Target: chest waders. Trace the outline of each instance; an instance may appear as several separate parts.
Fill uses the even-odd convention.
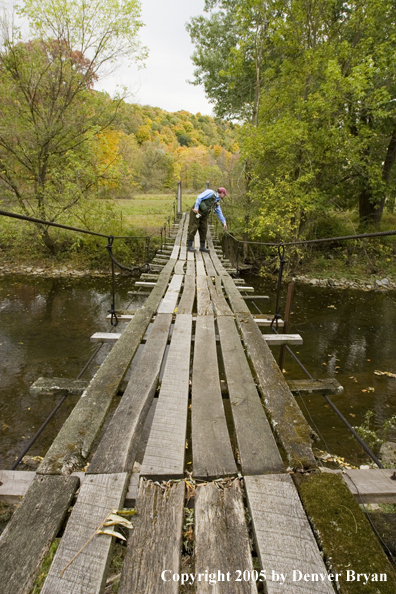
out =
[[[216,204],[216,195],[214,192],[213,195],[206,199],[201,201],[198,214],[191,210],[190,215],[187,240],[188,238],[188,251],[196,251],[193,247],[193,242],[196,232],[199,231],[200,241],[200,251],[209,253],[209,250],[205,247],[206,235],[207,235],[208,219],[210,213],[214,208]]]

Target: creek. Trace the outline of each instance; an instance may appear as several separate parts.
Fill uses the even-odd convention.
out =
[[[76,378],[97,347],[89,338],[95,332],[110,331],[110,322],[105,319],[111,302],[111,284],[109,278],[46,278],[37,276],[7,275],[0,278],[0,430],[2,436],[0,446],[0,469],[9,469],[26,444],[58,402],[59,396],[32,396],[28,388],[39,377],[55,377]],[[344,387],[344,393],[330,397],[352,425],[361,425],[367,410],[374,411],[373,428],[379,430],[386,419],[396,414],[396,378],[373,374],[377,370],[396,373],[396,348],[394,332],[396,325],[396,292],[345,290],[296,284],[292,311],[290,332],[302,334],[304,345],[292,348],[314,378],[335,377]],[[321,438],[316,447],[342,457],[357,466],[367,460],[360,447],[320,394],[296,396],[300,406],[309,423]],[[77,401],[78,397],[70,395],[29,452],[30,456],[43,456]],[[256,277],[245,276],[247,284],[255,286],[255,293],[269,295],[270,301],[256,301],[263,313],[274,314],[276,282],[264,281]],[[130,278],[118,276],[117,281],[116,307],[126,309],[130,299],[127,295],[133,284]],[[284,366],[286,379],[305,379],[305,374],[287,353]],[[110,347],[104,346],[82,379],[91,379]],[[286,284],[282,291],[281,312],[284,308]],[[143,298],[134,297],[133,308],[143,302]],[[256,305],[249,301],[252,312],[257,313]],[[272,351],[278,359],[279,347]]]

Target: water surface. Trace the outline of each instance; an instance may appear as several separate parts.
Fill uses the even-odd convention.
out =
[[[23,276],[5,276],[0,279],[0,427],[0,468],[9,469],[13,462],[59,400],[59,396],[32,396],[28,388],[39,376],[76,378],[96,348],[89,338],[96,331],[110,331],[111,327],[106,317],[111,301],[111,279],[51,279]],[[335,377],[344,387],[344,393],[330,397],[353,426],[361,424],[367,410],[375,411],[374,428],[379,429],[385,420],[396,413],[396,378],[374,375],[375,370],[396,372],[396,350],[394,330],[396,326],[396,292],[366,292],[296,284],[290,331],[301,334],[305,343],[293,349],[314,378]],[[308,421],[322,439],[317,445],[356,464],[365,462],[361,447],[349,437],[349,432],[321,395],[307,395],[297,399]],[[78,399],[70,396],[28,454],[43,456]],[[257,301],[257,305],[264,313],[273,314],[275,305],[275,284],[262,281],[256,277],[246,277],[247,283],[254,285],[258,294],[269,294],[270,301]],[[134,282],[129,278],[118,277],[116,303],[117,308],[126,308],[128,303],[127,292]],[[305,375],[290,356],[286,355],[285,378],[305,380]],[[90,379],[110,348],[106,345],[83,377]],[[282,312],[285,304],[286,285],[282,289]],[[253,313],[257,311],[255,304],[248,301]],[[279,348],[273,348],[273,353],[278,359]],[[134,305],[142,302],[142,298],[135,298]]]
[[[295,285],[290,332],[301,334],[304,345],[291,347],[306,368],[315,379],[336,378],[344,388],[344,393],[330,397],[352,426],[361,424],[367,411],[374,411],[373,428],[380,431],[385,420],[396,414],[396,378],[375,375],[374,370],[388,371],[396,374],[396,343],[394,330],[396,326],[396,292],[364,291],[348,289],[326,288],[308,285]],[[309,395],[296,398],[308,421],[323,439],[318,444],[319,448],[326,449],[326,445],[333,454],[344,456],[356,464],[363,463],[362,449],[350,435],[348,430],[321,395]],[[274,314],[276,281],[270,283],[261,281],[255,277],[246,277],[247,283],[256,285],[257,294],[268,294],[271,298],[269,302],[256,302],[264,313]],[[306,379],[306,375],[287,353],[284,366],[286,379]],[[284,284],[282,291],[281,312],[284,311],[287,288]],[[272,348],[274,355],[278,358],[279,349]],[[252,312],[257,312],[256,306],[250,304]],[[396,442],[396,433],[390,435]]]

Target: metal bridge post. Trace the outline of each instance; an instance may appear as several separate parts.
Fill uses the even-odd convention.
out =
[[[181,181],[178,181],[177,194],[177,210],[178,214],[181,214],[182,210],[182,206],[181,185]]]

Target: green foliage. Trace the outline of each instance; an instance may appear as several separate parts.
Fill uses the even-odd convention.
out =
[[[369,446],[371,448],[378,450],[382,444],[388,440],[390,434],[396,430],[396,416],[391,417],[384,422],[382,426],[377,429],[372,429],[372,420],[375,412],[368,410],[365,415],[363,423],[359,426],[353,428],[358,434]]]
[[[7,34],[0,52],[0,108],[2,115],[0,126],[0,186],[5,195],[23,212],[41,219],[55,221],[85,197],[92,195],[98,184],[114,177],[115,171],[109,161],[103,166],[96,160],[97,138],[113,122],[119,102],[92,91],[93,85],[103,71],[119,57],[132,56],[137,59],[143,57],[136,38],[140,25],[138,0],[111,0],[89,3],[84,0],[63,1],[47,1],[27,0],[19,10],[19,15],[27,19],[31,37],[30,41],[22,41],[21,32],[12,28]],[[54,254],[58,249],[46,227],[39,225],[39,231],[44,243]]]
[[[246,120],[239,137],[247,184],[247,194],[241,202],[239,217],[245,234],[258,238],[264,234],[285,240],[304,236],[322,216],[332,217],[341,210],[353,209],[358,212],[361,228],[371,222],[377,226],[381,220],[385,206],[393,213],[396,199],[396,178],[394,167],[396,156],[396,37],[394,33],[395,0],[365,0],[357,2],[286,0],[263,3],[256,0],[207,0],[204,7],[209,16],[194,17],[188,27],[196,49],[192,59],[196,65],[195,84],[204,84],[207,95],[215,104],[215,109],[221,116]]]
[[[60,538],[56,538],[52,543],[49,551],[43,562],[30,594],[40,594],[47,576],[56,552],[60,542]]]

